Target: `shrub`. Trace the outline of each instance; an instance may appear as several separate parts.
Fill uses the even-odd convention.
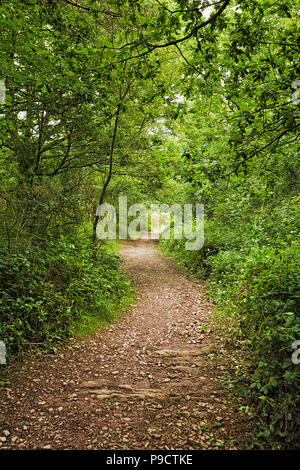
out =
[[[49,241],[44,248],[36,246],[16,251],[9,251],[8,247],[3,245],[0,249],[0,339],[6,342],[9,358],[29,347],[37,346],[47,351],[53,350],[55,343],[71,336],[76,330],[83,331],[82,324],[92,323],[95,325],[111,321],[123,298],[133,292],[131,285],[124,275],[120,268],[120,260],[116,254],[106,252],[105,248],[101,250],[96,263],[88,247],[82,244],[77,246],[63,238],[56,241]]]

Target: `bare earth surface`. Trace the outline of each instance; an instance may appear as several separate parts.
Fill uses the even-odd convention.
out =
[[[149,240],[125,242],[121,251],[126,273],[134,282],[138,296],[135,304],[116,323],[93,335],[62,346],[56,356],[36,356],[14,366],[10,373],[11,387],[0,390],[0,448],[5,449],[101,449],[242,449],[249,429],[248,419],[240,414],[228,401],[228,395],[222,381],[228,370],[233,370],[233,365],[221,338],[209,328],[212,307],[201,292],[201,286],[192,281],[174,262],[161,256],[156,248],[156,242]],[[203,325],[208,325],[206,331],[199,331]]]

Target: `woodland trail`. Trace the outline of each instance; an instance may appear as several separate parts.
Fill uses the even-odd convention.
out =
[[[153,240],[125,241],[120,253],[124,261],[124,269],[136,286],[138,296],[136,302],[126,314],[104,330],[61,347],[56,356],[36,356],[22,364],[14,365],[10,373],[11,387],[0,390],[0,448],[5,449],[215,449],[243,449],[250,420],[238,413],[228,401],[228,395],[222,381],[228,371],[234,372],[234,366],[222,340],[209,326],[212,307],[201,292],[201,286],[193,281],[172,261],[159,254]],[[207,324],[205,332],[199,329]]]

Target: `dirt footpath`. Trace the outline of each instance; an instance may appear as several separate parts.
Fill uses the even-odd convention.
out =
[[[10,373],[11,387],[0,390],[0,449],[173,449],[243,449],[249,423],[248,419],[237,412],[228,401],[227,391],[223,384],[224,377],[233,365],[221,339],[209,327],[212,307],[201,293],[201,286],[192,281],[175,263],[159,254],[155,242],[148,239],[125,243],[120,253],[124,261],[124,269],[136,286],[138,298],[131,309],[108,328],[93,335],[68,344],[60,349],[56,356],[38,356],[14,366]],[[200,328],[206,325],[205,332]]]

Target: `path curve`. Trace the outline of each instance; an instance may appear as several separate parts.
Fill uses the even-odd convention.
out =
[[[156,248],[157,243],[151,240],[125,241],[121,251],[126,273],[133,281],[137,290],[138,298],[128,313],[105,330],[62,347],[56,356],[38,356],[22,365],[15,365],[11,373],[12,386],[0,391],[0,448],[5,449],[178,449],[242,449],[248,426],[247,418],[239,415],[228,402],[227,392],[222,383],[223,377],[230,365],[230,359],[220,337],[213,332],[209,325],[212,307],[201,293],[200,285],[192,281],[173,261],[162,256]],[[207,324],[205,331],[200,329]]]

